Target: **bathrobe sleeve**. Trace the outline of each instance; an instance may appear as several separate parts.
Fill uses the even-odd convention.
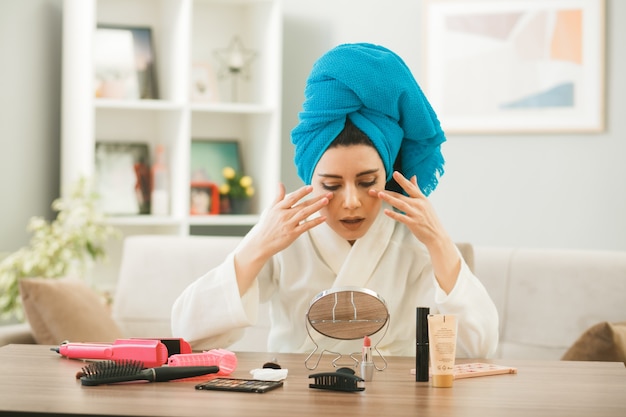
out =
[[[441,289],[433,275],[433,284],[435,288],[435,298],[436,312],[443,314],[456,314],[458,324],[456,356],[470,358],[487,358],[495,354],[498,345],[499,331],[499,319],[496,307],[483,285],[463,260],[456,285],[448,295]]]
[[[226,347],[241,338],[245,327],[256,324],[259,300],[258,293],[258,286],[256,281],[242,298],[239,294],[234,267],[234,255],[232,252],[222,264],[206,273],[187,287],[176,300],[172,308],[171,316],[172,336],[181,337],[188,341],[196,350]]]

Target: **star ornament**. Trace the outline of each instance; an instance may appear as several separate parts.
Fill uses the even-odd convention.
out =
[[[220,63],[220,68],[218,72],[218,77],[223,78],[229,76],[241,76],[247,79],[250,77],[250,65],[256,56],[256,52],[244,46],[239,37],[234,36],[227,48],[218,49],[214,52],[216,57]]]

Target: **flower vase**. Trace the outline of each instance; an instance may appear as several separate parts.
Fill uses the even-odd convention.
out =
[[[246,198],[230,198],[230,214],[249,214],[250,210],[250,199]]]

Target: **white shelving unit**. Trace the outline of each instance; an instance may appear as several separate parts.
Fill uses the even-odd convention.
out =
[[[249,226],[255,223],[261,210],[273,201],[280,178],[280,138],[282,47],[282,17],[279,0],[64,0],[62,107],[61,185],[63,195],[80,176],[92,177],[95,170],[95,141],[128,142],[147,142],[152,153],[159,144],[165,146],[169,176],[170,210],[167,216],[139,215],[110,217],[111,223],[119,227],[125,235],[140,233],[190,234],[196,226]],[[93,40],[98,24],[144,27],[151,27],[159,99],[127,100],[95,98],[94,87]],[[192,139],[238,139],[245,173],[253,178],[256,192],[251,202],[251,215],[190,216],[190,152]],[[215,102],[195,102],[190,98],[191,68],[195,62],[209,63],[217,73],[221,63],[215,58],[215,51],[227,48],[234,37],[238,37],[247,49],[255,51],[255,56],[249,67],[250,78],[238,80],[238,99],[232,100],[230,80],[218,80],[220,101]]]

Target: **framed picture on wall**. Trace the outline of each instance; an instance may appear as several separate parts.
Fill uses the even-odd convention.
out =
[[[426,74],[425,91],[446,132],[461,133],[599,131],[604,128],[604,39],[605,27],[604,0],[427,0],[425,4]]]
[[[95,98],[132,99],[158,99],[154,52],[151,27],[134,27],[103,25],[98,25],[94,37]]]

